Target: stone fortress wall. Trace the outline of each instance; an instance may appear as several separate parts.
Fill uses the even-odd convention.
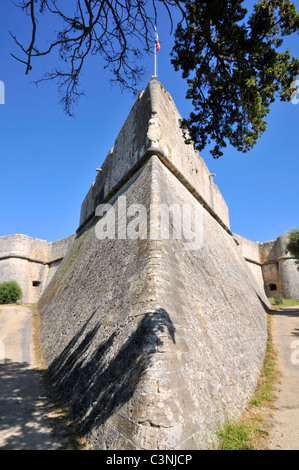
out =
[[[17,281],[22,289],[24,302],[33,303],[37,302],[52,278],[75,238],[75,234],[55,242],[48,242],[44,240],[34,239],[26,235],[18,234],[0,237],[0,282],[11,280]],[[235,233],[234,238],[253,275],[268,297],[279,294],[286,298],[299,300],[299,273],[293,258],[287,255],[285,248],[287,235],[283,235],[274,240],[261,243],[249,240]],[[82,209],[86,210],[83,204]]]
[[[94,215],[97,205],[106,202],[152,154],[157,154],[160,159],[210,213],[234,238],[251,271],[260,285],[265,291],[268,297],[280,293],[286,298],[299,299],[299,273],[292,258],[285,254],[285,235],[272,242],[259,243],[251,241],[239,235],[231,233],[230,228],[228,208],[211,174],[204,161],[198,154],[193,145],[186,145],[182,133],[180,126],[181,117],[171,96],[158,81],[152,81],[147,89],[140,94],[120,132],[116,140],[115,145],[109,152],[95,181],[92,185],[81,207],[81,211],[79,232]],[[143,107],[139,105],[143,100]],[[132,134],[134,139],[132,144]]]
[[[204,161],[198,154],[193,145],[186,145],[182,133],[180,126],[181,117],[170,95],[157,80],[152,80],[146,90],[139,95],[115,142],[114,148],[110,150],[101,168],[82,205],[79,232],[94,215],[96,207],[107,200],[124,185],[127,180],[153,155],[157,155],[160,159],[176,176],[213,216],[229,231],[229,219],[228,208]]]
[[[266,343],[266,312],[269,305],[265,291],[274,287],[297,299],[299,272],[294,270],[294,261],[284,253],[285,240],[282,236],[276,241],[258,245],[230,231],[228,208],[206,165],[191,145],[186,145],[180,127],[180,116],[172,99],[159,81],[154,78],[139,96],[82,204],[79,227],[76,234],[52,244],[21,235],[0,237],[0,281],[15,278],[23,288],[25,302],[37,302],[42,321],[41,341],[43,354],[52,380],[71,410],[73,419],[94,449],[206,449],[219,425],[228,417],[238,417],[243,410],[255,389],[263,361]],[[98,219],[96,209],[99,204],[109,203],[118,215],[119,195],[126,195],[129,204],[142,204],[147,210],[155,203],[195,205],[202,213],[203,237],[200,249],[193,251],[184,249],[185,239],[98,239],[95,234]],[[153,233],[161,233],[161,223],[156,219]]]
[[[185,185],[190,191],[225,229],[230,233],[228,208],[204,161],[194,149],[193,145],[185,145],[180,127],[180,115],[171,97],[158,81],[152,81],[147,89],[140,94],[115,142],[115,146],[109,152],[82,205],[78,232],[91,220],[98,205],[108,200],[142,165],[152,154],[157,153],[160,159]],[[14,279],[22,286],[24,302],[37,302],[65,255],[75,236],[71,236],[55,242],[33,239],[25,235],[16,234],[0,237],[0,282]],[[280,293],[286,298],[299,298],[299,277],[294,261],[285,254],[286,236],[281,236],[276,240],[263,243],[257,243],[233,233],[235,241],[257,281],[265,290],[268,297]],[[160,115],[168,116],[168,120],[158,119]],[[144,106],[139,106],[141,99]],[[133,143],[131,138],[134,134]]]
[[[14,235],[4,236],[0,237],[0,282],[11,280],[17,281],[22,289],[23,295],[23,302],[30,303],[36,303],[39,299],[50,281],[66,253],[69,246],[74,239],[74,235],[65,238],[56,242],[48,242],[44,240],[34,239],[26,235],[16,234]]]
[[[299,272],[293,258],[286,252],[287,234],[281,235],[275,240],[264,242],[253,242],[238,235],[234,234],[235,240],[248,265],[259,283],[265,291],[267,297],[272,297],[273,295],[280,294],[287,299],[294,299],[299,300]]]
[[[140,94],[82,205],[80,225],[73,243],[38,303],[42,321],[41,343],[44,357],[53,382],[69,406],[75,422],[93,449],[205,449],[213,437],[218,424],[230,416],[238,416],[254,392],[263,361],[266,343],[266,311],[269,304],[264,292],[239,250],[229,226],[228,209],[206,165],[191,145],[186,145],[180,127],[180,116],[170,96],[157,80],[152,80],[144,92]],[[202,242],[194,252],[185,248],[186,239],[167,238],[97,239],[96,232],[100,217],[96,209],[99,204],[109,203],[113,207],[118,225],[120,195],[126,196],[128,205],[140,204],[148,210],[155,204],[169,206],[186,204],[199,210],[202,216]],[[157,218],[151,228],[154,234],[161,234],[161,222]]]
[[[141,93],[119,133],[114,146],[109,152],[95,181],[92,185],[82,205],[78,233],[94,217],[96,208],[99,204],[109,200],[142,165],[155,153],[183,182],[190,191],[229,232],[229,216],[227,206],[204,161],[194,149],[192,145],[185,146],[180,126],[181,117],[171,97],[158,81],[152,81],[147,89]],[[75,235],[66,238],[53,243],[18,234],[0,237],[0,282],[7,280],[16,280],[22,288],[24,302],[36,302],[42,294],[74,239]],[[167,115],[167,120],[158,119],[158,115],[162,116]]]

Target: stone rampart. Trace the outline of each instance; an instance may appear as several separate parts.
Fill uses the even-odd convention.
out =
[[[186,145],[180,125],[181,117],[171,97],[157,80],[152,80],[144,92],[140,94],[120,132],[115,142],[114,148],[110,150],[95,181],[91,187],[82,205],[79,231],[94,215],[96,207],[113,196],[134,173],[139,168],[155,153],[163,162],[183,183],[189,190],[224,227],[229,231],[229,221],[228,208],[205,163],[195,150],[193,145]]]
[[[264,288],[264,284],[263,269],[261,259],[260,248],[260,244],[252,241],[240,236],[241,235],[234,234],[234,238],[236,242],[240,252],[244,258],[247,262],[250,269],[255,278],[263,290]]]
[[[151,94],[152,112],[152,116],[149,125],[148,136],[150,139],[152,148],[160,149],[163,153],[163,160],[164,164],[169,165],[172,172],[177,174],[179,178],[181,174],[186,181],[186,187],[188,183],[207,205],[207,209],[213,211],[226,226],[229,227],[229,218],[227,206],[218,188],[214,182],[211,173],[203,160],[195,149],[193,144],[186,145],[180,124],[182,119],[170,95],[157,80],[152,80],[149,85]]]
[[[296,265],[294,260],[287,251],[286,248],[288,237],[287,235],[283,235],[278,237],[276,243],[279,256],[277,260],[279,266],[280,288],[281,293],[283,297],[291,299],[295,299],[299,300],[299,272]]]
[[[218,427],[226,418],[239,416],[255,389],[263,361],[266,342],[266,312],[269,304],[261,287],[252,274],[229,229],[227,209],[203,162],[184,141],[180,133],[178,114],[171,99],[159,82],[153,80],[137,101],[82,206],[80,226],[73,243],[47,287],[38,304],[42,319],[42,350],[53,382],[68,405],[79,430],[86,435],[92,449],[205,449],[215,437]],[[114,213],[117,233],[123,222],[119,220],[121,196],[125,196],[127,207],[146,208],[146,217],[141,219],[130,236],[98,238],[99,225],[109,219],[99,217],[95,212],[98,203],[109,202]],[[193,229],[197,226],[199,237],[196,247],[192,246],[184,230],[182,236],[162,237],[163,220],[154,216],[162,206],[183,208],[185,204],[194,209]],[[174,231],[174,218],[169,227]]]
[[[49,250],[47,241],[37,239],[33,239],[26,235],[16,234],[12,235],[0,237],[0,255],[2,258],[6,256],[16,257],[34,261],[38,261],[42,263],[46,263],[48,256],[48,252]]]
[[[276,240],[265,242],[260,244],[260,254],[262,265],[264,280],[264,287],[268,297],[278,294],[287,299],[299,299],[299,272],[295,263],[295,261],[286,250],[288,234],[279,236]]]
[[[299,299],[299,273],[293,258],[286,252],[287,235],[283,235],[274,240],[268,241],[261,243],[256,243],[246,239],[238,235],[233,234],[240,251],[244,257],[256,279],[264,289],[268,297],[280,294],[287,299]]]
[[[283,237],[274,242],[254,243],[230,231],[228,209],[207,167],[192,146],[185,143],[180,126],[181,118],[170,96],[157,80],[152,80],[144,92],[140,94],[81,207],[80,225],[76,234],[53,243],[32,239],[23,235],[0,237],[0,280],[15,279],[21,284],[26,302],[37,302],[42,319],[41,341],[43,354],[52,380],[70,409],[74,421],[93,449],[146,449],[163,450],[206,449],[215,438],[218,427],[228,418],[239,418],[255,389],[263,362],[266,343],[266,314],[269,304],[263,288],[271,284],[285,293],[297,295],[297,279],[293,261],[285,252],[285,241]],[[190,231],[197,235],[193,245],[187,235],[185,218],[178,237],[175,215],[168,215],[169,236],[162,236],[165,224],[160,212],[162,208],[193,208]],[[99,226],[110,218],[100,216],[96,209],[100,203],[109,203],[114,215],[115,229],[114,236],[99,237]],[[125,198],[127,207],[137,211],[127,214],[125,232],[120,195]]]
[[[71,236],[54,243],[32,238],[26,235],[17,234],[0,237],[0,282],[11,280],[17,281],[22,289],[24,302],[34,303],[38,301],[47,284],[65,255],[68,248],[72,241],[74,236]]]

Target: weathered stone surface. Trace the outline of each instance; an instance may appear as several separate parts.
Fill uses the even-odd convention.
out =
[[[259,242],[255,243],[238,235],[233,234],[240,252],[247,262],[249,267],[257,281],[263,288],[267,296],[270,297],[277,294],[281,294],[285,299],[299,299],[299,272],[294,260],[286,250],[288,238],[287,234],[279,236],[276,240],[269,241],[261,243]]]
[[[279,274],[281,289],[280,291],[284,298],[295,299],[299,300],[299,273],[294,259],[290,257],[289,253],[287,253],[286,248],[288,237],[287,235],[284,235],[277,238],[276,244],[281,255],[278,257],[279,269]]]
[[[159,156],[171,169],[198,197],[208,210],[212,212],[225,227],[229,228],[229,218],[227,206],[204,161],[195,150],[193,145],[186,145],[180,125],[181,117],[171,97],[158,80],[152,80],[148,85],[145,91],[140,94],[120,132],[114,144],[114,148],[110,150],[95,181],[91,187],[81,207],[80,227],[84,226],[94,214],[97,205],[108,200],[123,183],[127,179],[131,177],[133,171],[144,164],[145,160],[149,159],[153,153]]]
[[[49,285],[39,303],[39,309],[42,315],[42,341],[43,351],[52,379],[71,408],[74,418],[94,449],[205,449],[214,435],[217,424],[229,416],[238,416],[255,388],[264,355],[266,332],[265,296],[252,275],[233,238],[199,203],[157,157],[153,156],[114,198],[113,207],[117,210],[120,194],[127,197],[127,204],[142,204],[149,210],[152,204],[188,204],[201,207],[203,224],[202,243],[197,250],[186,250],[186,239],[154,240],[148,239],[98,240],[95,234],[97,219],[93,220],[77,238]],[[160,231],[159,221],[150,228],[152,233]]]
[[[264,290],[265,279],[264,278],[263,266],[261,254],[261,243],[256,243],[245,238],[240,236],[241,235],[234,234],[234,238],[238,246],[239,251],[247,262],[249,268],[257,281],[263,290]]]
[[[194,149],[193,145],[186,145],[180,126],[181,117],[171,97],[158,80],[152,80],[144,92],[140,94],[120,132],[113,147],[108,154],[82,205],[79,231],[93,218],[98,204],[109,201],[155,153],[164,164],[222,226],[230,235],[228,208],[205,163]],[[17,279],[22,288],[24,302],[37,302],[72,243],[74,236],[67,237],[54,243],[49,243],[43,240],[35,240],[25,235],[11,235],[0,238],[0,281]],[[293,260],[282,252],[280,240],[262,243],[256,243],[234,234],[238,246],[256,280],[265,290],[268,296],[279,293],[286,297],[290,296],[299,297],[299,274]]]
[[[238,417],[254,391],[263,361],[266,341],[266,313],[268,302],[262,285],[277,276],[278,287],[291,295],[298,286],[293,260],[282,254],[283,244],[280,240],[263,244],[254,243],[230,232],[227,207],[206,165],[191,145],[186,145],[180,128],[180,116],[170,96],[157,80],[152,80],[144,92],[140,94],[82,205],[78,233],[54,244],[21,235],[0,237],[0,279],[16,277],[22,285],[27,300],[36,301],[43,294],[38,304],[42,319],[42,350],[54,383],[69,406],[79,428],[87,437],[93,449],[205,449],[215,436],[216,427],[227,417]],[[107,219],[99,217],[98,204],[109,203],[116,216],[116,238],[98,239],[100,224]],[[191,246],[185,218],[178,235],[176,210],[186,207],[193,210],[191,233],[197,235]],[[169,209],[169,220],[159,217],[161,207]],[[122,210],[125,204],[129,210],[124,224]],[[32,280],[40,281],[39,287],[32,287]],[[146,210],[145,219],[135,214]]]
[[[288,234],[279,236],[276,240],[266,242],[259,244],[264,281],[264,286],[266,294],[269,297],[279,293],[286,299],[299,299],[299,272],[295,263],[295,261],[286,250],[286,246],[288,241]]]
[[[23,295],[22,301],[32,303],[37,302],[49,281],[66,253],[75,236],[70,236],[56,242],[47,242],[44,240],[34,239],[25,235],[18,234],[0,237],[0,282],[12,280],[17,281],[22,289]]]

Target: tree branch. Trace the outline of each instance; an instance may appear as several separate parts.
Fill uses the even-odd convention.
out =
[[[26,57],[24,60],[13,55],[15,59],[26,65],[26,75],[32,68],[32,57],[46,56],[56,49],[69,70],[55,70],[36,82],[57,79],[60,92],[62,93],[62,87],[66,88],[66,102],[70,104],[72,93],[77,93],[78,79],[83,67],[84,61],[88,54],[101,54],[105,63],[104,68],[110,67],[114,77],[113,81],[117,81],[125,88],[136,91],[136,83],[140,78],[143,69],[135,60],[142,58],[142,52],[150,53],[154,39],[154,26],[157,22],[157,5],[160,4],[166,8],[170,21],[170,28],[172,32],[173,25],[171,8],[178,7],[182,15],[182,22],[186,16],[181,5],[182,0],[72,0],[75,7],[72,14],[66,13],[64,2],[59,3],[58,0],[23,0],[23,4],[17,6],[26,11],[31,20],[32,27],[30,44],[28,48],[24,47],[14,34],[10,33],[15,43]],[[39,4],[39,14],[57,15],[64,25],[45,49],[37,46],[37,12],[35,12],[35,4]],[[150,6],[154,7],[150,14]],[[138,44],[142,46],[139,50]]]

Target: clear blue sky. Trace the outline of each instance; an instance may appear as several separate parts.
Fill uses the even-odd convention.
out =
[[[17,33],[18,37],[29,43],[30,31],[23,16],[9,0],[1,3],[0,32],[0,78],[6,85],[6,105],[0,105],[0,153],[1,157],[0,190],[1,205],[0,214],[0,236],[21,233],[37,238],[54,241],[73,233],[78,229],[81,204],[96,175],[95,168],[100,167],[136,99],[129,93],[122,93],[116,85],[112,87],[109,82],[109,75],[98,58],[89,60],[81,83],[86,95],[80,99],[75,118],[65,116],[58,100],[56,85],[50,82],[42,84],[38,87],[31,83],[51,67],[51,59],[34,60],[32,73],[26,77],[24,66],[12,58],[10,54],[17,51],[9,34],[9,30]],[[246,154],[239,153],[228,146],[221,159],[214,160],[206,150],[201,154],[211,172],[216,173],[215,181],[229,206],[231,230],[254,241],[264,241],[273,239],[295,226],[299,228],[298,194],[299,159],[298,132],[299,105],[278,102],[273,105],[268,120],[268,129],[253,150]],[[191,110],[191,103],[185,99],[186,85],[179,72],[175,72],[170,62],[169,54],[173,41],[165,14],[157,25],[161,46],[158,71],[159,79],[172,96],[181,114],[186,118]],[[153,58],[144,59],[144,64],[149,67],[147,76],[139,86],[143,90],[153,74]],[[290,41],[292,55],[297,55],[299,50],[298,35]],[[299,0],[295,4],[299,10]]]

